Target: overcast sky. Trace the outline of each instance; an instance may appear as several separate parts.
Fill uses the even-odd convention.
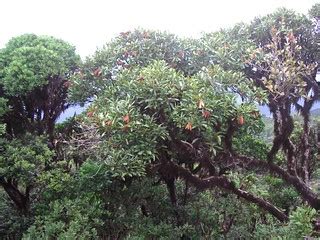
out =
[[[120,32],[129,30],[139,27],[157,30],[166,30],[181,36],[199,36],[201,32],[211,32],[241,21],[248,22],[256,16],[267,14],[280,7],[286,7],[305,14],[311,6],[320,0],[215,0],[117,0],[91,0],[87,1],[81,0],[1,0],[0,4],[0,48],[11,38],[24,33],[33,33],[41,35],[51,35],[65,40],[76,46],[79,54],[83,57],[93,53],[97,47],[101,47],[105,43]]]

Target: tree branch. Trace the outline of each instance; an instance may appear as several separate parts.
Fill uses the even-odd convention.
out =
[[[207,189],[215,187],[218,187],[224,190],[227,190],[248,201],[255,204],[271,214],[279,220],[279,221],[284,222],[288,221],[288,216],[282,211],[267,201],[241,189],[236,188],[234,183],[230,181],[230,180],[223,176],[213,176],[205,179],[201,179],[193,174],[189,171],[182,167],[176,164],[171,163],[170,167],[176,172],[179,177],[184,179],[199,188],[203,189]]]
[[[294,187],[299,194],[300,194],[302,198],[310,204],[310,206],[318,210],[320,209],[320,200],[314,192],[297,176],[294,176],[290,174],[282,168],[279,166],[273,163],[267,162],[260,160],[258,160],[244,156],[237,156],[239,164],[239,166],[243,165],[242,166],[261,168],[268,170],[272,173],[276,174],[283,180],[288,184]]]

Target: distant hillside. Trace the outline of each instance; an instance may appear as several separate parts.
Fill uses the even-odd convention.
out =
[[[310,112],[312,117],[316,117],[320,116],[320,108],[316,108],[318,109],[315,109]]]
[[[89,104],[84,105],[86,106],[78,106],[80,105],[70,107],[62,113],[58,120],[58,123],[60,123],[67,119],[68,118],[74,116],[75,114],[79,114],[84,111]],[[268,107],[266,106],[258,106],[259,109],[261,113],[264,117],[265,118],[267,118],[263,120],[269,122],[266,124],[270,125],[272,121],[272,116]],[[315,107],[318,107],[310,112],[312,117],[316,117],[320,116],[320,105],[318,102]]]
[[[318,103],[316,103],[313,107],[313,108],[310,113],[311,113],[311,116],[320,116],[320,102]],[[259,109],[262,115],[264,115],[268,117],[271,117],[271,115],[270,111],[268,107],[264,105],[265,106],[258,106]],[[293,114],[295,111],[296,113],[295,109],[292,109]]]

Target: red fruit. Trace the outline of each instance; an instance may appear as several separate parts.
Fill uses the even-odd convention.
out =
[[[201,50],[197,50],[196,53],[196,55],[203,55],[205,53]]]
[[[127,125],[130,121],[130,118],[128,113],[127,116],[126,114],[123,118],[123,120]]]
[[[97,68],[93,73],[95,77],[99,77],[102,73],[101,69],[99,68]]]
[[[211,115],[212,114],[208,111],[206,110],[202,112],[202,116],[206,119],[208,119]]]
[[[295,42],[296,39],[293,33],[291,31],[288,35],[288,42]]]
[[[108,126],[111,126],[112,125],[112,121],[110,120],[109,120],[104,123]]]
[[[237,119],[238,124],[241,126],[244,124],[244,119],[243,115],[239,115]]]
[[[93,111],[89,111],[88,113],[87,111],[87,116],[89,117],[93,117],[94,113]]]
[[[190,122],[189,121],[185,127],[185,129],[191,131],[192,129],[192,123]]]

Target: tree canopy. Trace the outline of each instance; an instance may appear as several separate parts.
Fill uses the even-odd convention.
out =
[[[4,201],[0,203],[0,213],[9,220],[0,224],[0,236],[11,239],[239,239],[296,239],[319,236],[319,221],[320,199],[318,188],[319,167],[319,125],[311,112],[319,99],[319,86],[316,77],[319,67],[319,32],[316,25],[320,6],[314,5],[307,16],[285,9],[254,19],[250,24],[240,23],[231,28],[204,34],[200,39],[181,39],[172,34],[141,29],[122,33],[82,62],[71,45],[58,39],[27,34],[12,39],[0,52],[0,112],[2,135],[0,143],[0,184]],[[85,112],[60,124],[56,123],[57,118],[69,105],[89,103]],[[268,118],[259,111],[259,104],[267,106],[272,116]],[[266,124],[272,124],[272,140],[266,133]]]
[[[1,49],[0,56],[0,75],[1,97],[8,100],[7,104],[11,109],[4,116],[4,123],[6,123],[8,132],[12,135],[16,135],[26,130],[31,131],[35,131],[39,134],[47,133],[51,135],[53,130],[54,124],[58,116],[67,108],[68,104],[66,101],[69,84],[68,80],[77,68],[80,62],[80,58],[75,53],[75,48],[69,44],[61,40],[50,37],[37,36],[33,34],[26,34],[14,38],[8,42],[5,48]]]

